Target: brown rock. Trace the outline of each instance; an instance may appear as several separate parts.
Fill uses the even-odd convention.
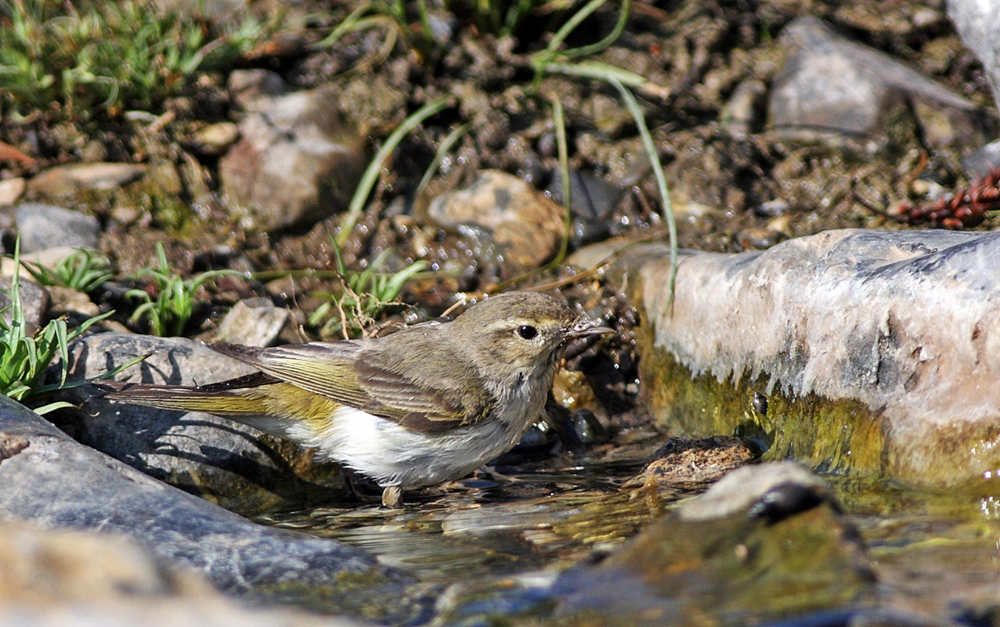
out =
[[[329,89],[321,89],[257,100],[254,107],[257,112],[251,113],[238,125],[242,139],[221,159],[219,173],[223,190],[234,204],[246,211],[257,226],[270,231],[305,226],[346,209],[366,164],[366,157],[362,142],[353,129],[344,126],[335,107],[335,98]]]
[[[754,454],[739,438],[728,436],[715,436],[698,439],[672,438],[656,452],[655,457],[639,475],[623,485],[623,489],[662,487],[677,488],[693,488],[718,480],[730,471],[748,463],[753,459]]]
[[[54,167],[41,173],[29,181],[28,190],[49,198],[58,198],[70,196],[80,189],[107,190],[119,187],[140,178],[148,168],[143,165],[103,162],[105,163],[81,163]]]
[[[504,258],[506,268],[513,271],[532,269],[540,266],[556,254],[563,235],[563,219],[564,209],[522,179],[499,171],[488,170],[480,173],[477,179],[466,188],[448,193],[434,199],[427,208],[427,217],[441,228],[456,230],[463,225],[476,227],[489,232]]]

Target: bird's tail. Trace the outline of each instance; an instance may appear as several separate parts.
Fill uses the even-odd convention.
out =
[[[249,415],[263,415],[271,413],[267,396],[260,387],[276,383],[274,379],[261,374],[255,374],[220,383],[194,387],[123,383],[107,381],[94,384],[97,388],[105,393],[105,397],[116,402],[140,405],[161,409],[184,411],[196,411],[230,416]]]

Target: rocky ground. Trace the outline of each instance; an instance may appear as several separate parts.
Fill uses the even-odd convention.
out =
[[[155,355],[125,377],[190,385],[243,372],[188,338],[262,345],[387,332],[491,292],[532,286],[558,294],[619,332],[595,346],[572,347],[555,391],[550,426],[536,429],[506,464],[572,465],[583,449],[609,467],[627,457],[661,456],[644,474],[608,479],[629,498],[685,495],[769,449],[828,468],[879,470],[922,483],[938,452],[966,472],[949,399],[978,397],[990,373],[989,303],[977,274],[991,267],[992,237],[914,234],[833,255],[821,237],[756,256],[699,257],[681,268],[676,302],[669,294],[667,204],[655,176],[662,169],[681,248],[720,253],[765,250],[795,238],[847,227],[904,231],[925,227],[990,231],[1000,192],[993,146],[998,128],[988,74],[958,36],[942,2],[633,2],[617,33],[621,4],[601,4],[570,33],[559,30],[582,7],[543,3],[502,27],[517,5],[400,4],[179,2],[158,7],[207,39],[206,57],[241,41],[233,28],[253,16],[259,29],[223,65],[160,72],[158,89],[96,95],[88,90],[102,81],[59,83],[74,74],[47,68],[56,88],[36,94],[10,79],[0,93],[0,245],[50,269],[77,248],[97,249],[111,262],[81,288],[22,286],[30,326],[65,316],[72,323],[113,311],[98,333],[73,344],[70,379],[89,377],[146,352]],[[203,414],[134,413],[124,417],[88,390],[64,398],[83,409],[49,415],[75,443],[7,407],[5,419],[29,439],[0,442],[0,473],[30,472],[45,487],[69,459],[92,459],[112,494],[131,471],[91,449],[244,515],[256,515],[305,493],[349,501],[341,476],[294,447]],[[871,334],[816,332],[810,288],[829,295],[827,277],[798,271],[815,248],[808,267],[833,267],[833,285],[852,270],[872,292],[905,292],[899,277],[940,281],[941,302],[980,302],[960,315],[928,307],[923,317],[909,315],[913,294],[886,305],[890,318],[875,316],[873,301],[839,300]],[[231,555],[210,569],[190,546],[203,531],[186,526],[185,508],[232,523],[224,511],[174,492],[149,525],[159,558],[194,567],[229,592],[261,592],[243,580],[259,556]],[[590,590],[611,575],[642,576],[645,554],[656,571],[675,567],[644,543],[664,543],[681,528],[674,519],[604,564],[586,564],[551,582],[544,597],[516,585],[496,606],[506,616],[508,595],[549,609],[557,596],[568,613],[591,613]],[[68,481],[44,508],[17,491],[14,478],[0,492],[2,518],[53,526],[137,528],[111,506],[81,497],[88,486]],[[417,593],[387,611],[341,604],[344,587],[322,588],[352,561],[335,559],[314,583],[286,579],[283,569],[259,575],[268,599],[326,595],[326,610],[392,622],[429,618],[429,600]],[[825,492],[802,508],[821,522],[849,582],[830,593],[837,603],[873,593],[854,530]],[[187,280],[196,303],[191,319],[163,325],[140,307],[168,290],[155,273]],[[842,381],[848,405],[828,414],[822,444],[811,413],[827,370],[858,375]],[[358,312],[356,325],[337,325],[356,313],[345,295],[392,280],[407,278],[396,305]],[[990,408],[961,430],[983,444],[969,462],[973,476],[994,462]],[[474,585],[437,603],[453,621],[485,614]],[[8,63],[20,16],[41,5],[23,0],[15,11],[0,9],[0,65]],[[375,578],[379,594],[394,594],[411,579],[342,548]],[[563,478],[499,489],[526,499],[571,492]],[[422,505],[453,507],[475,487],[451,485],[417,496]],[[702,435],[742,436],[692,441],[651,439],[670,420]],[[834,354],[852,337],[843,365],[810,371],[809,350]],[[764,427],[801,410],[808,420],[785,441]],[[927,414],[954,445],[944,451],[909,419]],[[951,350],[960,366],[962,393],[950,393],[955,371],[923,364]],[[914,386],[936,402],[916,411],[879,413],[913,396]],[[952,324],[934,356],[919,350],[940,319]],[[761,532],[766,513],[721,529],[720,536]],[[809,482],[791,498],[783,492],[748,508],[783,507],[817,487]],[[885,442],[906,442],[923,441],[922,466]],[[605,530],[578,532],[539,522],[589,547]],[[461,516],[431,523],[402,515],[394,525],[462,527]],[[627,610],[673,612],[672,601],[643,599]],[[798,354],[783,334],[798,326],[813,333]],[[626,525],[630,533],[663,512],[657,503]],[[287,537],[234,524],[238,532],[282,542]],[[679,613],[727,612],[710,599]],[[183,586],[164,574],[156,591],[168,593]],[[136,478],[143,499],[168,498]],[[86,515],[59,509],[74,498],[86,503]],[[530,525],[517,531],[528,545],[542,533]],[[73,20],[47,14],[50,34]],[[612,78],[637,99],[638,119]],[[774,354],[762,352],[761,335],[776,337]],[[766,313],[779,300],[788,321]],[[925,335],[906,340],[914,319]],[[559,516],[584,516],[573,503]],[[810,600],[798,612],[830,607]],[[302,560],[318,560],[305,540]],[[564,126],[567,164],[559,164]],[[120,38],[137,48],[143,34]]]

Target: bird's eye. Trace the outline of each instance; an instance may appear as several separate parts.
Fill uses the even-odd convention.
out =
[[[517,331],[519,336],[525,340],[529,340],[537,336],[537,330],[534,326],[526,325],[521,325]]]

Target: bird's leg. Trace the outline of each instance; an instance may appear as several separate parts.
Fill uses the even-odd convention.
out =
[[[400,486],[388,486],[383,489],[382,498],[382,505],[387,508],[394,509],[400,508],[402,505],[402,490]]]

